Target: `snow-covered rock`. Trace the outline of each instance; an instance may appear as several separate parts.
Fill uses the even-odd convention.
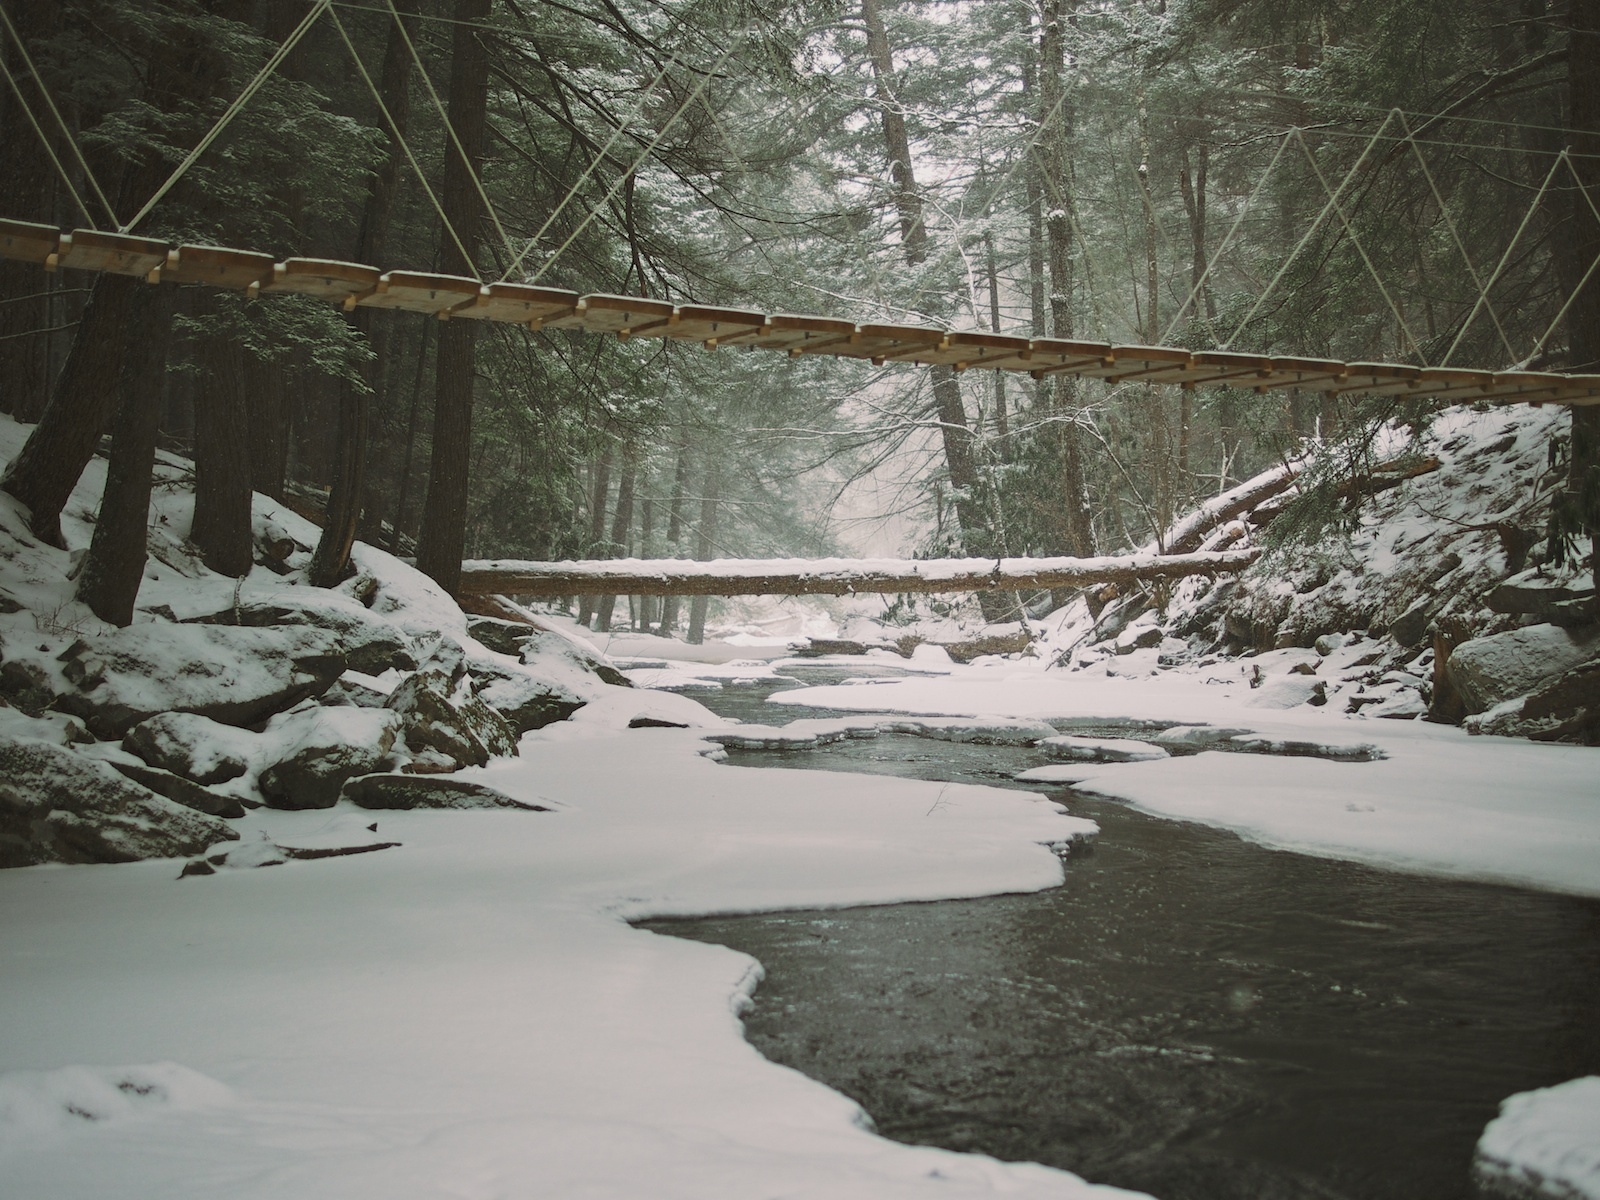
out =
[[[120,862],[194,854],[217,842],[238,838],[237,832],[219,820],[176,804],[123,777],[110,765],[50,744],[0,736],[0,868],[51,862]]]
[[[1476,1147],[1473,1175],[1480,1194],[1488,1200],[1597,1200],[1600,1196],[1600,1077],[1588,1076],[1550,1087],[1513,1095],[1501,1104],[1500,1115],[1488,1124]]]
[[[151,766],[179,775],[201,785],[220,783],[246,774],[257,738],[251,732],[224,725],[198,713],[164,712],[142,721],[128,730],[122,741],[123,747]]]
[[[1600,628],[1571,629],[1551,624],[1540,624],[1469,640],[1455,647],[1446,663],[1446,672],[1469,714],[1477,714],[1513,698],[1530,694],[1565,672],[1600,655]]]
[[[1326,703],[1327,686],[1326,681],[1301,674],[1293,674],[1265,681],[1245,703],[1251,708],[1286,710],[1306,704],[1317,705]]]
[[[483,766],[492,758],[516,753],[516,735],[508,721],[474,693],[464,669],[456,674],[435,659],[402,682],[389,696],[385,707],[402,717],[407,747],[413,751],[432,750],[461,766]]]
[[[1168,752],[1158,745],[1134,739],[1108,738],[1063,735],[1040,739],[1038,747],[1054,758],[1073,762],[1120,763],[1146,761],[1168,758]]]
[[[302,711],[278,716],[269,723],[263,739],[274,747],[266,753],[271,762],[260,774],[258,787],[270,806],[285,809],[329,808],[337,803],[342,785],[350,778],[380,769],[386,762],[401,725],[401,717],[391,710],[356,707],[313,707]]]
[[[551,811],[552,806],[519,801],[497,790],[478,783],[454,778],[403,774],[369,774],[346,781],[340,797],[362,808],[376,810],[443,809],[519,809],[529,811]]]
[[[1527,697],[1517,697],[1466,719],[1464,726],[1472,733],[1576,741],[1591,745],[1600,744],[1600,657],[1566,671]]]
[[[119,738],[134,724],[167,711],[198,713],[230,725],[249,725],[326,690],[346,667],[332,634],[313,628],[257,628],[203,625],[181,625],[159,622],[129,626],[75,642],[63,655],[63,672],[74,688],[56,699],[57,708],[83,718],[91,731],[101,738]]]
[[[349,669],[376,675],[390,668],[411,669],[417,666],[410,640],[395,623],[373,615],[355,599],[334,591],[306,586],[282,589],[271,596],[232,606],[201,618],[204,623],[258,627],[307,626],[333,633],[336,646]]]

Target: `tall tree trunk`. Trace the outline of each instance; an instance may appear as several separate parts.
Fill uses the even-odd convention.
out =
[[[395,512],[391,550],[398,552],[400,541],[407,524],[417,437],[421,418],[421,404],[428,357],[429,341],[435,325],[425,324],[418,342],[415,373],[412,382],[406,432]]]
[[[120,406],[112,424],[110,456],[105,486],[91,544],[77,584],[76,595],[101,619],[124,628],[131,623],[147,556],[148,519],[155,451],[163,404],[163,377],[173,310],[173,297],[169,289],[146,289],[136,293],[132,306],[132,351],[126,359],[118,383]]]
[[[690,459],[687,433],[679,432],[666,538],[668,555],[674,557],[681,557],[684,509],[690,471]],[[663,636],[670,635],[677,626],[680,600],[676,595],[663,597],[658,632]]]
[[[643,496],[640,513],[638,553],[639,557],[648,559],[654,556],[653,534],[654,528],[655,497],[651,494],[650,472],[646,469],[643,479]],[[641,595],[635,600],[637,627],[640,632],[648,632],[653,624],[656,597]]]
[[[458,589],[466,532],[475,355],[475,321],[446,321],[440,331],[436,363],[436,399],[428,500],[418,550],[418,567],[453,595]],[[458,135],[464,155],[446,138],[441,203],[447,222],[464,243],[460,249],[446,232],[442,237],[441,272],[476,277],[474,262],[479,224],[484,215],[472,174],[481,171],[486,133],[488,53],[474,26],[488,19],[491,0],[455,0],[453,45],[448,107],[449,120]]]
[[[713,452],[707,467],[701,506],[695,559],[709,561],[715,554],[721,483],[721,460]],[[708,610],[709,596],[695,595],[691,602],[689,627],[686,636],[687,643],[698,645],[703,643]]]
[[[634,495],[637,472],[637,457],[634,445],[630,443],[624,448],[622,473],[619,480],[617,497],[611,531],[609,551],[605,557],[626,557],[633,516]],[[607,595],[600,598],[595,628],[600,632],[609,632],[617,596]]]
[[[1590,196],[1600,196],[1600,0],[1570,0],[1569,19],[1571,25],[1568,61],[1572,163]],[[1600,615],[1600,406],[1572,407],[1569,473],[1563,504],[1568,532],[1589,534],[1593,575],[1597,584],[1596,612]],[[1600,371],[1600,281],[1591,280],[1578,295],[1567,315],[1570,369],[1579,372]],[[1574,191],[1572,205],[1574,227],[1565,264],[1569,292],[1600,253],[1600,226],[1581,192]]]
[[[999,456],[1002,461],[1008,461],[1010,456],[1008,411],[1005,372],[993,371],[993,383],[995,435]],[[993,233],[987,229],[984,236],[989,306],[989,320],[992,332],[1001,333],[1001,313],[998,268]]]
[[[903,111],[895,90],[892,52],[877,0],[862,0],[862,12],[877,101],[881,110],[884,141],[892,179],[905,260],[912,269],[923,264],[928,257],[928,236]],[[956,374],[950,367],[937,366],[930,369],[934,402],[964,550],[974,554],[988,554],[993,547],[971,433]]]
[[[601,544],[605,535],[605,522],[612,464],[614,457],[614,447],[608,443],[603,453],[594,465],[589,513],[589,540],[585,552],[585,557],[605,557]],[[580,599],[579,624],[587,628],[594,613],[595,597],[585,596]]]
[[[235,339],[221,336],[208,339],[202,346],[208,384],[197,393],[195,419],[195,506],[190,538],[202,554],[205,565],[221,574],[241,579],[252,567],[252,480],[245,373],[254,366]]]
[[[1070,339],[1075,331],[1071,305],[1073,286],[1070,161],[1066,153],[1073,126],[1072,108],[1065,89],[1065,23],[1068,0],[1044,0],[1038,64],[1039,85],[1040,172],[1049,277],[1049,305],[1052,337]],[[1065,510],[1063,539],[1069,552],[1083,557],[1095,554],[1095,540],[1080,435],[1074,423],[1076,405],[1072,380],[1057,376],[1039,396],[1053,420],[1047,428],[1059,468],[1061,500]]]
[[[384,363],[376,352],[389,342],[372,337],[372,312],[359,307],[349,316],[358,334],[375,352],[360,381],[340,381],[333,473],[325,522],[310,568],[310,581],[316,586],[331,587],[347,573],[351,548],[356,536],[364,493],[371,407],[385,378]],[[386,158],[370,178],[355,247],[354,261],[368,264],[384,261],[403,150],[394,130],[390,131]],[[379,91],[401,137],[409,126],[409,54],[398,20],[389,30]],[[416,0],[396,0],[398,19],[414,23]]]

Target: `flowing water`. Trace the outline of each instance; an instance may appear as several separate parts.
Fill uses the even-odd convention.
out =
[[[1066,858],[1066,885],[1042,893],[975,900],[650,923],[658,931],[731,946],[759,958],[768,973],[745,1020],[747,1036],[769,1059],[792,1066],[858,1100],[889,1138],[1053,1165],[1170,1200],[1265,1200],[1342,1197],[1358,1200],[1433,1200],[1469,1196],[1472,1146],[1504,1096],[1600,1070],[1600,903],[1503,887],[1424,879],[1251,846],[1228,833],[1144,816],[1125,806],[1057,789],[1050,794],[1102,826],[1097,846]],[[1045,761],[1034,751],[886,735],[797,753],[731,753],[729,762],[1008,785],[1013,771]],[[697,697],[726,714],[782,722],[795,712],[761,703],[768,689],[740,687]]]

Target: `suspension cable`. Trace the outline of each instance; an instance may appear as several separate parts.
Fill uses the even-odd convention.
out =
[[[44,102],[54,119],[94,194],[104,208],[113,226],[117,224],[116,213],[81,150],[71,128],[61,114],[23,40],[4,7],[0,4],[0,18],[16,47]],[[5,73],[20,105],[66,185],[91,227],[94,221],[24,97],[19,84],[6,64]]]
[[[119,227],[119,232],[127,233],[142,221],[250,101],[324,12],[331,11],[331,0],[315,0],[314,6],[201,140],[130,221]]]
[[[389,127],[391,134],[406,157],[441,221],[442,228],[454,243],[464,263],[476,274],[475,268],[463,242],[449,218],[375,83],[356,49],[336,11],[329,6],[329,15],[355,66]]]

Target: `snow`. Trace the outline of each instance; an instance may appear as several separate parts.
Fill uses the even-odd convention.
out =
[[[784,705],[936,715],[1010,714],[1070,727],[1225,725],[1243,748],[1281,753],[1202,753],[1156,761],[1115,764],[1078,775],[1080,788],[1128,802],[1157,815],[1224,828],[1265,846],[1433,875],[1499,882],[1600,897],[1600,749],[1469,735],[1457,728],[1346,715],[1331,705],[1280,710],[1248,707],[1256,691],[1237,667],[1165,671],[1154,678],[1128,679],[1050,669],[1037,662],[1016,662],[997,669],[961,668],[948,677],[885,680],[870,688],[830,686],[783,692]]]
[[[1502,1102],[1500,1115],[1488,1124],[1477,1146],[1473,1172],[1487,1195],[1509,1195],[1566,1200],[1594,1200],[1600,1196],[1600,1077],[1588,1076],[1550,1087],[1517,1094]]]
[[[1026,794],[915,781],[731,768],[707,762],[694,730],[624,729],[631,710],[682,698],[621,691],[606,713],[527,735],[521,758],[464,774],[523,800],[557,802],[557,813],[377,813],[375,837],[405,843],[382,853],[178,879],[171,861],[105,868],[15,870],[0,875],[3,1065],[8,1072],[59,1072],[84,1063],[170,1061],[225,1088],[230,1101],[132,1122],[85,1123],[67,1139],[13,1139],[0,1154],[9,1194],[72,1197],[754,1196],[1082,1196],[1100,1193],[1057,1171],[887,1143],[870,1133],[852,1102],[763,1059],[743,1041],[735,1014],[760,977],[757,964],[735,952],[633,930],[624,921],[647,916],[937,898],[1052,886],[1061,879],[1061,862],[1047,847],[1093,828]],[[256,812],[248,820],[279,844],[304,844],[349,811],[330,813]]]

